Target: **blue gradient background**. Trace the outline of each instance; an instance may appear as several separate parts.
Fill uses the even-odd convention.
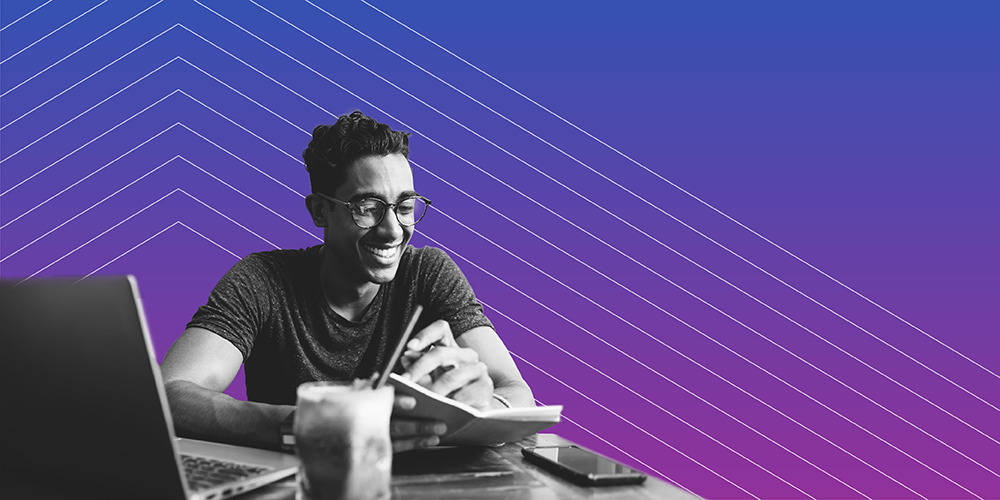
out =
[[[556,432],[708,498],[1000,498],[1000,327],[998,189],[1000,155],[1000,9],[995,2],[544,2],[379,2],[374,5],[623,153],[617,153],[357,0],[318,3],[335,18],[304,2],[241,2],[205,2],[166,0],[53,66],[60,60],[154,3],[110,0],[26,49],[98,2],[51,1],[19,21],[42,1],[5,1],[0,9],[0,157],[0,273],[4,277],[135,273],[139,281],[157,355],[161,357],[220,276],[241,256],[273,247],[307,247],[319,242],[301,200],[309,185],[299,157],[312,127],[356,107],[412,135],[416,187],[435,204],[414,242],[444,247],[464,270],[541,403],[566,405]],[[549,146],[344,25],[363,32],[542,138]],[[715,211],[709,204],[875,302],[868,301]],[[229,393],[245,398],[241,375]]]

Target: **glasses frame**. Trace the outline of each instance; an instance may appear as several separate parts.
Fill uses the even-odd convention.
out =
[[[339,203],[347,207],[352,215],[352,220],[358,228],[367,229],[376,227],[383,222],[389,208],[393,212],[398,223],[404,227],[413,227],[425,217],[429,210],[425,209],[419,218],[410,224],[403,223],[399,218],[399,214],[396,209],[401,201],[396,203],[388,203],[381,199],[377,198],[363,198],[358,202],[370,200],[376,201],[385,206],[379,219],[373,224],[369,226],[362,225],[357,219],[358,215],[354,209],[356,202],[345,201],[337,199],[322,193],[313,193],[328,201]],[[428,208],[432,203],[432,201],[420,195],[406,197],[404,200],[420,198]]]

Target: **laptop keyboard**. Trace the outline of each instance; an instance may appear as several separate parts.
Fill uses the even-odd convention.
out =
[[[270,471],[270,468],[225,461],[211,458],[181,454],[181,459],[190,489],[196,491],[260,475]]]

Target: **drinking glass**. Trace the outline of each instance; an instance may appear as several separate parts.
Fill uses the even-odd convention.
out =
[[[297,494],[298,500],[365,500],[388,499],[391,495],[392,446],[389,433],[389,424],[394,398],[393,387],[387,386],[374,390],[367,384],[345,382],[308,382],[297,388],[297,409],[294,421],[296,451],[300,459]]]

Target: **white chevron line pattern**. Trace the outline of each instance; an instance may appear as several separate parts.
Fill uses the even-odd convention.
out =
[[[663,182],[695,200],[764,241],[873,305],[957,355],[995,377],[1000,378],[1000,375],[965,355],[934,336],[923,330],[818,268],[771,240],[661,175],[657,172],[571,122],[562,116],[513,88],[477,66],[437,43],[365,0],[358,0],[362,3],[415,34],[419,37],[480,73],[591,139],[656,177]],[[780,280],[755,264],[746,262],[776,280]],[[325,11],[308,0],[303,0],[320,10]],[[822,307],[826,307],[816,302]]]
[[[485,53],[479,66],[445,47],[458,31],[424,30],[445,23],[405,15],[413,6],[379,7],[368,2],[171,1],[66,3],[33,0],[0,5],[0,43],[9,48],[0,61],[0,276],[24,280],[55,274],[91,275],[116,272],[152,257],[158,266],[128,270],[153,290],[189,273],[191,295],[202,298],[228,261],[254,251],[321,243],[302,207],[309,180],[296,151],[307,143],[312,125],[331,121],[351,106],[412,133],[418,189],[435,200],[434,211],[413,239],[446,250],[466,273],[500,331],[540,400],[567,403],[561,432],[708,498],[993,498],[1000,487],[997,375],[989,349],[970,332],[956,331],[947,344],[892,310],[906,310],[905,295],[851,287],[777,243],[706,201],[719,193],[699,196],[617,144],[621,137],[589,132],[548,103],[501,81],[508,79]],[[163,313],[158,331],[175,338],[193,310],[149,303]],[[205,241],[205,261],[175,254],[179,235],[187,243]],[[688,49],[682,44],[665,51],[668,68]],[[659,185],[679,195],[655,197]],[[627,168],[656,179],[617,173]],[[962,56],[976,61],[987,50]]]
[[[57,32],[99,7],[105,4],[109,0],[104,0],[60,26],[51,32],[45,35],[9,56],[0,61],[0,65],[4,63],[27,50],[46,39]]]
[[[739,291],[750,298],[843,353],[913,394],[989,439],[996,441],[990,436],[951,413],[869,364],[856,357],[832,342],[784,314],[693,260],[612,212],[602,205],[581,194],[476,132],[386,79],[310,34],[252,0],[249,1],[320,44],[329,49],[441,115],[459,126],[539,173],[556,184],[577,196],[663,247]],[[729,249],[667,212],[657,205],[645,199],[581,161],[549,143],[543,140],[541,141],[546,144],[630,195],[637,198],[651,208],[660,212],[746,262],[751,262]],[[911,360],[998,411],[1000,410],[980,397],[922,363],[890,344],[799,291],[783,281],[778,281],[816,303]],[[524,131],[529,131],[485,105],[484,107]],[[540,140],[540,138],[529,132],[529,134]]]
[[[87,43],[81,46],[72,52],[61,58],[35,74],[18,84],[3,92],[0,96],[1,97],[28,83],[43,73],[96,42],[133,20],[164,1],[165,0],[158,0],[158,1],[128,19],[117,25],[115,27]]]
[[[38,10],[52,2],[52,0],[46,0],[46,1],[13,21],[3,26],[0,30],[1,31],[5,30],[18,22],[32,14]]]

